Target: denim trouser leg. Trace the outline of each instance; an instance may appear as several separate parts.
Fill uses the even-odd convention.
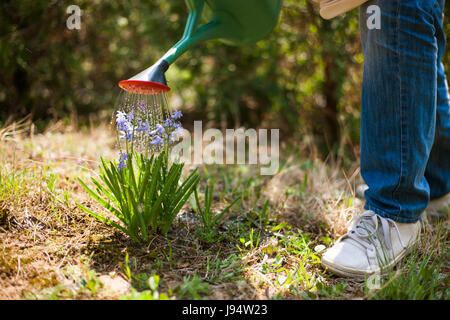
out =
[[[361,173],[369,188],[365,193],[366,207],[380,215],[401,222],[411,223],[417,221],[428,204],[431,195],[436,197],[449,192],[450,173],[449,168],[450,157],[448,89],[444,89],[445,78],[440,61],[445,45],[445,37],[442,27],[442,14],[445,0],[372,0],[361,6],[360,17],[361,38],[365,57],[363,79],[361,129]],[[381,29],[369,29],[367,22],[368,16],[367,9],[374,4],[381,10]]]

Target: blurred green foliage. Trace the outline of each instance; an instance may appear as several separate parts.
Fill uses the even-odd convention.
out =
[[[342,17],[327,21],[320,18],[315,4],[308,0],[284,0],[280,23],[271,35],[254,45],[243,47],[229,47],[216,40],[204,43],[187,53],[170,68],[167,75],[172,91],[172,102],[196,119],[208,119],[217,127],[249,126],[281,127],[283,131],[292,134],[308,132],[313,133],[329,146],[344,139],[357,144],[359,139],[360,95],[363,56],[360,47],[358,28],[358,10],[354,10]],[[90,0],[67,1],[63,0],[26,0],[22,1],[2,0],[0,7],[0,122],[10,115],[22,116],[32,112],[35,119],[52,119],[75,115],[82,117],[102,111],[110,115],[120,90],[116,82],[130,77],[152,64],[181,37],[187,16],[187,10],[182,0],[154,0],[112,1]],[[67,7],[74,3],[82,9],[81,30],[66,29]],[[443,61],[448,67],[450,54],[448,50]],[[446,17],[446,33],[450,34],[450,23]],[[450,10],[448,4],[445,9],[448,17]]]

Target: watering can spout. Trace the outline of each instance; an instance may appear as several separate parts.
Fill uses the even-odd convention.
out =
[[[167,79],[166,81],[165,73],[169,67],[169,63],[165,60],[163,59],[159,59],[155,64],[136,75],[129,79],[131,81],[149,81],[162,84],[167,86]]]

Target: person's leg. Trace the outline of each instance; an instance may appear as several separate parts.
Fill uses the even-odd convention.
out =
[[[439,14],[444,6],[444,0],[438,0],[435,10],[439,11],[435,14],[436,18],[436,37],[438,45],[437,76],[437,101],[436,130],[435,137],[425,172],[425,176],[430,187],[430,202],[427,208],[427,214],[432,214],[439,215],[439,211],[448,207],[450,203],[450,161],[448,160],[450,157],[450,104],[449,89],[441,59],[445,49],[446,42],[444,31],[442,27],[443,21],[443,16]],[[367,184],[361,184],[356,189],[356,196],[364,200],[364,193],[368,188]]]
[[[441,59],[445,49],[445,34],[442,27],[443,21],[443,16],[439,14],[444,6],[445,0],[438,0],[434,9],[438,11],[436,15],[441,18],[436,28],[436,32],[439,45],[438,44],[437,77],[437,108],[436,131],[434,142],[428,161],[425,173],[425,176],[430,186],[430,198],[434,199],[442,197],[450,192],[450,101],[448,84],[446,78],[443,65]]]
[[[361,173],[369,188],[365,193],[366,201],[365,209],[372,210],[382,217],[391,219],[397,222],[412,223],[417,222],[429,202],[430,186],[424,174],[435,136],[437,87],[438,70],[437,66],[439,41],[436,32],[436,9],[433,5],[434,1],[406,0],[373,0],[361,6],[361,37],[365,59],[363,77],[361,126]],[[381,29],[367,30],[367,8],[372,5],[377,5],[381,10]]]
[[[433,6],[439,2],[415,0],[373,0],[361,6],[360,17],[361,36],[365,60],[363,78],[361,131],[361,172],[369,188],[365,193],[367,211],[355,217],[354,222],[346,234],[322,255],[322,265],[337,274],[357,278],[362,278],[370,274],[383,272],[400,261],[417,240],[420,234],[420,224],[418,220],[429,201],[430,187],[425,176],[425,172],[435,136],[437,87],[439,53],[442,49],[442,36],[437,32],[442,14],[443,5]],[[373,12],[381,11],[381,29],[371,29],[367,27],[368,11]],[[435,161],[442,172],[443,162],[450,157],[444,154],[444,159]]]

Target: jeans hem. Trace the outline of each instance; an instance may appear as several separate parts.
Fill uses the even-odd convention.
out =
[[[417,218],[409,218],[401,217],[399,213],[395,214],[391,214],[386,212],[379,208],[369,204],[366,202],[365,209],[374,211],[377,215],[381,216],[381,217],[390,219],[396,222],[403,223],[415,223],[420,220],[421,216],[420,214]]]

